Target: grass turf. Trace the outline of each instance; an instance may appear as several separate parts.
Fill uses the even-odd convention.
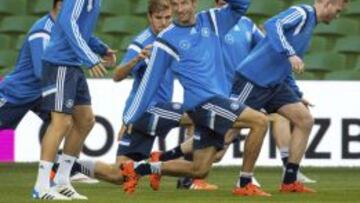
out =
[[[319,183],[308,185],[319,191],[315,194],[280,194],[278,191],[281,175],[281,168],[258,168],[256,171],[256,177],[261,183],[265,191],[270,192],[273,196],[269,198],[259,197],[238,197],[231,195],[231,191],[239,171],[239,167],[213,168],[209,178],[209,182],[220,185],[220,190],[213,192],[179,190],[175,189],[176,179],[167,177],[162,179],[161,190],[157,192],[153,192],[148,185],[148,177],[142,178],[135,194],[130,196],[124,194],[121,186],[116,186],[105,183],[90,185],[77,183],[75,186],[79,192],[90,197],[88,202],[101,203],[145,202],[150,203],[222,203],[239,202],[246,203],[250,202],[259,203],[266,202],[287,203],[285,202],[299,203],[342,202],[360,202],[360,179],[359,168],[307,168],[303,171],[312,178],[316,179]],[[36,178],[37,164],[0,164],[0,202],[12,203],[35,202],[31,197],[31,191]]]

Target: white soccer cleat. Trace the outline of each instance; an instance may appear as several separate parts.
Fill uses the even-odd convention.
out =
[[[316,183],[317,181],[310,178],[305,175],[299,171],[297,175],[297,179],[299,182],[306,183]]]
[[[99,183],[99,180],[92,178],[81,173],[76,173],[76,174],[70,177],[70,179],[72,182],[83,183],[90,184],[94,184]]]
[[[261,186],[261,185],[253,175],[252,179],[252,183],[256,186],[260,188]]]
[[[33,199],[40,200],[51,200],[64,201],[68,201],[72,200],[72,199],[63,195],[58,192],[53,188],[51,188],[51,189],[43,191],[38,191],[35,189],[33,190],[32,195]]]
[[[72,185],[68,184],[70,185],[56,185],[54,186],[57,191],[58,192],[63,195],[74,200],[87,200],[89,199],[85,196],[80,194],[74,189]]]

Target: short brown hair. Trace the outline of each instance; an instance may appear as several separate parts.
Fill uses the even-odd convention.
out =
[[[148,12],[150,15],[156,12],[160,12],[166,10],[171,9],[171,5],[170,0],[148,0]]]

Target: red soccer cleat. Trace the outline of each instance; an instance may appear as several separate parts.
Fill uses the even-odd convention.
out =
[[[315,193],[316,191],[310,188],[304,186],[304,184],[298,181],[293,182],[295,183],[285,184],[284,183],[281,185],[280,192],[289,193]]]
[[[260,188],[253,184],[254,183],[250,183],[243,187],[237,187],[231,192],[235,195],[240,196],[258,196],[269,197],[272,195],[268,193],[267,193]]]
[[[157,174],[151,174],[150,176],[149,174],[150,186],[154,191],[158,191],[160,187],[161,175]],[[158,162],[160,161],[160,157],[162,153],[163,152],[152,152],[150,156],[150,162]]]
[[[134,162],[130,161],[121,165],[121,171],[124,178],[123,188],[126,193],[130,194],[134,192],[136,188],[138,180],[138,177],[134,169]]]

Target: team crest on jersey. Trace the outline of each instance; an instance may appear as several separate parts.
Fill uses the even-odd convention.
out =
[[[210,35],[210,29],[206,27],[205,27],[201,29],[201,35],[204,37],[209,37]]]
[[[175,110],[180,110],[182,106],[180,103],[173,103],[172,108]]]
[[[234,36],[230,34],[226,34],[225,37],[225,42],[228,44],[234,44],[235,40],[234,41]]]
[[[74,100],[70,99],[68,101],[67,99],[65,106],[68,108],[72,108],[74,105]]]
[[[179,44],[180,48],[183,50],[188,50],[191,46],[190,42],[187,40],[181,40]]]
[[[232,110],[236,111],[237,110],[240,108],[240,103],[238,102],[232,102],[230,106]]]

